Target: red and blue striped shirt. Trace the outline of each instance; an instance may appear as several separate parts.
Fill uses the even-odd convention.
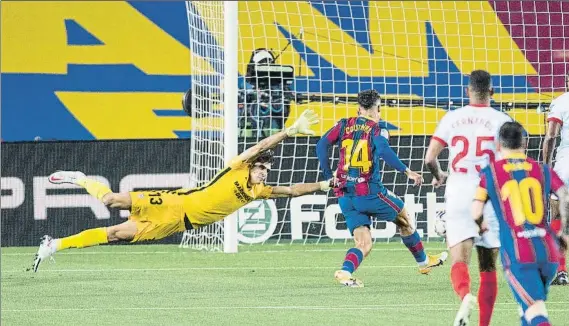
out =
[[[331,145],[338,144],[340,148],[339,159],[336,175],[339,185],[335,190],[337,197],[346,194],[361,196],[378,193],[383,188],[380,172],[381,168],[380,159],[384,160],[390,166],[401,172],[406,171],[406,167],[391,148],[386,138],[381,135],[381,129],[377,122],[362,116],[342,119],[321,138],[317,145],[317,154],[325,181],[333,177],[328,150]]]
[[[504,265],[515,263],[529,264],[534,263],[557,262],[560,256],[556,237],[548,225],[547,218],[548,201],[551,192],[557,192],[564,184],[555,172],[547,165],[541,164],[521,153],[517,153],[506,157],[490,164],[479,172],[481,177],[475,200],[485,201],[490,200],[494,209],[500,225],[501,252]]]

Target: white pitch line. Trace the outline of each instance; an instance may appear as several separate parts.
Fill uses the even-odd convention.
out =
[[[104,269],[48,269],[44,270],[40,269],[39,273],[45,273],[49,272],[54,273],[60,272],[73,273],[88,273],[111,272],[152,272],[156,271],[160,272],[167,271],[189,271],[226,270],[307,270],[316,269],[320,270],[325,269],[333,270],[337,269],[337,266],[291,266],[269,267],[263,267],[246,266],[242,267],[193,267],[171,268],[126,268]],[[365,268],[389,269],[418,268],[418,265],[366,265]],[[21,273],[23,270],[2,270],[1,273]]]
[[[398,310],[431,307],[435,307],[439,311],[443,310],[448,311],[454,311],[458,308],[456,303],[442,303],[438,304],[407,304],[403,305],[399,304],[369,305],[347,306],[200,306],[164,307],[118,307],[96,308],[46,308],[24,309],[2,309],[2,312],[44,312],[79,311],[83,312],[90,311],[142,311],[147,310],[151,311],[162,310],[216,310],[381,310],[394,309]],[[496,303],[495,306],[511,306],[511,308],[496,308],[493,310],[502,310],[506,311],[517,310],[517,303]],[[569,309],[548,309],[548,311],[569,311]],[[567,304],[568,302],[547,302],[547,304]]]
[[[58,257],[60,255],[132,255],[159,254],[201,254],[202,252],[189,249],[180,250],[174,249],[171,251],[131,251],[133,252],[125,251],[85,251],[67,252],[57,253]],[[252,254],[257,253],[261,254],[270,253],[292,253],[315,252],[344,252],[348,250],[348,248],[343,249],[293,249],[289,250],[285,249],[277,250],[242,251],[238,254]],[[373,251],[388,252],[393,252],[408,251],[408,248],[380,248],[374,247]],[[32,256],[36,253],[34,251],[29,253],[1,253],[2,256]],[[438,248],[425,248],[426,251],[443,250],[443,251],[448,249],[442,247]],[[224,254],[220,252],[207,252],[206,254]]]

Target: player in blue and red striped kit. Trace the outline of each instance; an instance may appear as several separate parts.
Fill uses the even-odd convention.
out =
[[[351,276],[372,249],[373,242],[370,229],[372,217],[385,221],[393,222],[399,227],[403,242],[409,249],[419,265],[421,274],[428,274],[433,267],[442,265],[447,256],[446,251],[439,255],[426,255],[420,237],[409,217],[400,198],[385,188],[381,182],[381,171],[380,158],[398,171],[405,173],[417,186],[423,182],[422,175],[412,171],[402,163],[390,146],[378,124],[380,117],[379,109],[380,97],[376,90],[366,90],[358,94],[359,109],[357,117],[342,119],[320,139],[317,145],[317,154],[325,181],[334,178],[334,190],[350,233],[354,236],[355,247],[348,250],[341,270],[335,272],[335,277],[341,284],[352,287],[360,287],[364,284]],[[339,162],[335,176],[330,167],[329,147],[334,144],[338,144],[340,148]]]
[[[521,325],[542,326],[552,325],[548,320],[545,302],[550,284],[555,276],[559,262],[559,244],[567,246],[561,239],[562,234],[555,234],[547,223],[547,212],[550,193],[555,193],[560,199],[560,209],[563,222],[567,221],[569,213],[567,189],[560,178],[548,165],[539,163],[525,156],[523,142],[523,128],[518,122],[507,122],[500,128],[498,149],[503,158],[482,169],[480,183],[473,202],[472,213],[482,233],[488,229],[482,215],[485,202],[490,199],[500,223],[501,259],[507,281],[523,313],[521,320]]]

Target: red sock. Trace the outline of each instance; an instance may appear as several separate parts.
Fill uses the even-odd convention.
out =
[[[458,262],[453,264],[451,268],[451,281],[454,289],[456,293],[457,293],[461,300],[466,296],[466,294],[470,293],[470,277],[467,264],[463,262]]]
[[[479,326],[489,326],[494,306],[496,300],[498,287],[497,282],[497,275],[496,270],[492,272],[480,272],[480,286],[478,294],[479,312]]]
[[[557,272],[563,271],[567,271],[566,262],[566,254],[565,250],[561,250],[561,256]],[[557,219],[551,221],[550,225],[554,233],[558,233],[560,231],[561,227],[561,220]]]

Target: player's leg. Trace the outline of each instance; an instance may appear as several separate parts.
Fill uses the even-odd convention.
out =
[[[521,323],[525,322],[527,326],[552,326],[548,318],[548,315],[545,303],[545,301],[537,300],[532,305],[528,307],[523,318],[526,319]]]
[[[556,276],[551,285],[569,285],[569,276],[567,272],[566,259],[567,252],[564,248],[560,248],[561,257],[560,258],[559,265]],[[557,234],[561,229],[561,223],[559,211],[559,201],[555,198],[550,198],[550,225],[553,231]]]
[[[132,240],[137,232],[137,227],[135,223],[130,220],[120,224],[107,227],[88,229],[76,234],[63,238],[55,239],[47,235],[43,236],[37,253],[36,253],[32,267],[33,271],[36,272],[41,262],[48,258],[53,259],[52,256],[59,251],[71,248],[84,248],[121,240]]]
[[[479,313],[479,326],[485,326],[490,325],[492,315],[497,296],[498,288],[496,267],[497,259],[499,252],[499,248],[487,248],[480,246],[476,246],[478,255],[480,276],[480,285],[478,293]]]
[[[368,211],[378,217],[379,219],[394,222],[399,228],[402,241],[411,253],[419,266],[420,273],[424,274],[428,274],[434,267],[442,265],[448,256],[446,252],[436,255],[426,254],[424,248],[423,244],[414,224],[404,206],[404,202],[396,195],[390,191],[386,190],[379,193],[373,200],[372,205],[373,209]]]
[[[450,248],[451,261],[452,263],[450,276],[452,285],[455,292],[461,301],[461,304],[455,318],[453,326],[469,325],[470,316],[477,303],[476,297],[471,294],[471,280],[468,267],[470,262],[473,245],[473,240],[471,237],[460,242],[449,244]],[[449,234],[449,229],[447,229],[447,239]]]
[[[112,192],[110,188],[104,184],[95,180],[87,178],[83,172],[77,171],[58,171],[51,174],[48,178],[49,182],[55,184],[64,184],[62,183],[74,184],[83,187],[90,194],[96,198],[102,201],[105,195]]]
[[[70,248],[81,248],[93,246],[119,240],[131,240],[136,232],[136,223],[129,221],[121,224],[109,227],[103,227],[86,230],[74,235],[52,241],[45,239],[42,243],[49,243],[58,251]],[[81,171],[57,171],[49,176],[48,180],[53,184],[69,183],[81,186],[90,194],[98,199],[106,205],[113,208],[128,209],[132,206],[131,198],[129,193],[115,193],[104,184],[92,179],[87,178]]]
[[[371,223],[369,216],[361,213],[354,207],[353,197],[349,196],[339,197],[338,202],[344,216],[348,228],[354,238],[355,246],[347,251],[342,265],[342,269],[335,272],[335,277],[337,281],[344,285],[352,287],[363,287],[363,282],[352,277],[352,273],[354,273],[360,265],[365,257],[370,253],[373,243],[369,227]]]
[[[490,324],[498,289],[496,268],[500,245],[499,232],[499,224],[492,206],[488,203],[484,209],[484,216],[487,221],[490,229],[479,238],[475,240],[475,245],[477,249],[479,265],[480,279],[480,285],[478,293],[479,313],[479,326],[486,326]]]
[[[539,268],[516,264],[505,268],[505,276],[511,290],[523,313],[521,320],[521,325],[536,326],[548,326],[550,325],[545,307],[545,302],[550,282],[555,275],[557,264],[546,264],[543,269]]]

